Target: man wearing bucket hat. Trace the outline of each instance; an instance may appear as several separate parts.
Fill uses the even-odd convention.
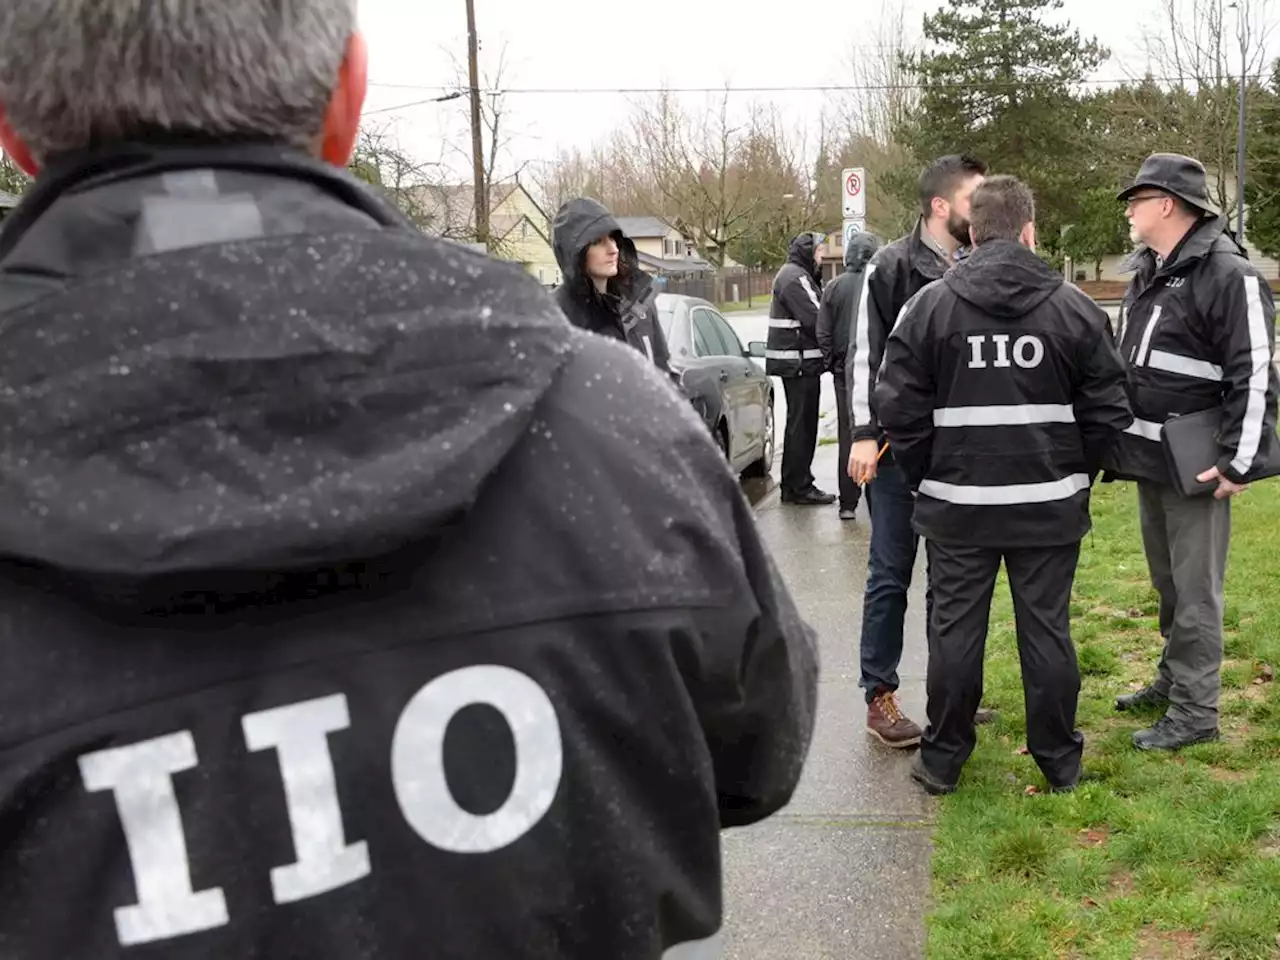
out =
[[[1152,583],[1159,594],[1159,626],[1165,644],[1155,679],[1142,689],[1117,698],[1117,709],[1157,708],[1166,712],[1153,726],[1132,735],[1137,748],[1171,750],[1217,738],[1223,639],[1223,598],[1230,525],[1230,499],[1256,478],[1275,445],[1277,376],[1273,366],[1275,309],[1272,292],[1225,229],[1225,222],[1209,202],[1205,169],[1197,160],[1175,154],[1155,154],[1146,159],[1133,183],[1120,194],[1138,248],[1125,265],[1135,273],[1124,299],[1119,342],[1128,370],[1128,388],[1135,419],[1107,459],[1109,477],[1138,481],[1141,530]],[[1163,448],[1162,427],[1169,418],[1220,407],[1219,462],[1206,464],[1199,481],[1218,483],[1212,496],[1184,497],[1175,488]]]

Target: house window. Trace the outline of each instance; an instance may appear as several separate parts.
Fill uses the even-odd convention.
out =
[[[523,240],[528,238],[529,225],[527,221],[522,221],[520,225],[520,235]]]

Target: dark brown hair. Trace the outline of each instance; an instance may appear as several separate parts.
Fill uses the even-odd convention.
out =
[[[977,159],[965,154],[951,154],[939,158],[922,171],[919,181],[919,196],[922,214],[927,217],[931,214],[932,200],[936,197],[950,201],[964,181],[972,177],[985,175],[987,171],[986,165]]]

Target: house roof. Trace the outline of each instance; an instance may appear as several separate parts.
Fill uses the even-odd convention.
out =
[[[632,239],[663,238],[674,229],[658,217],[652,216],[637,216],[635,217],[615,217],[624,235]]]
[[[669,274],[688,274],[714,271],[714,267],[709,263],[701,259],[669,260],[655,257],[641,251],[637,251],[637,256],[642,266],[648,267],[660,273]]]

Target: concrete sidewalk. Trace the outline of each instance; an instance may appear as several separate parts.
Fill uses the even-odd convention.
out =
[[[908,777],[915,751],[895,752],[874,741],[865,731],[865,700],[858,686],[858,634],[866,566],[868,519],[841,523],[834,507],[804,508],[781,506],[775,489],[761,497],[756,508],[760,528],[805,618],[819,632],[822,672],[817,729],[802,783],[790,807],[761,825],[723,833],[726,882],[725,957],[734,960],[912,960],[923,956],[924,925],[930,890],[930,837],[935,805]],[[923,618],[923,560],[921,556],[908,614],[907,647],[901,669],[903,708],[923,726],[926,653]],[[812,471],[823,480],[835,475],[836,447],[821,446]]]

